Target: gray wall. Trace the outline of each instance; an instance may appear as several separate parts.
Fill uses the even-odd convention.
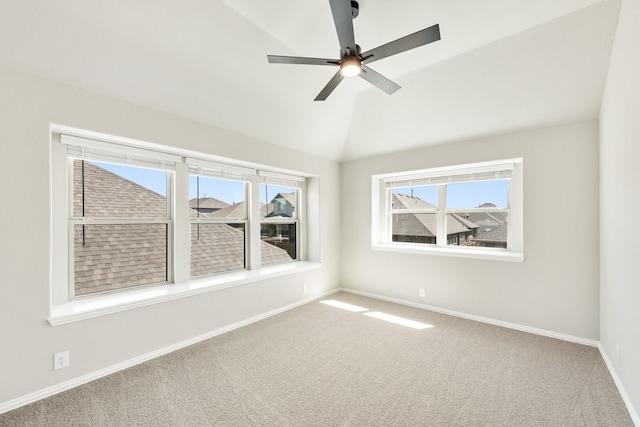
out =
[[[0,69],[0,140],[2,145],[0,246],[0,404],[108,367],[219,328],[323,293],[339,286],[339,167],[337,163],[283,148],[198,123],[5,69]],[[321,205],[320,224],[322,237],[320,251],[322,268],[242,286],[55,327],[48,325],[50,268],[50,123],[57,124],[188,149],[216,155],[319,175],[320,201],[311,201],[313,206]],[[53,372],[53,353],[70,350],[71,367]],[[309,284],[309,293],[303,293],[303,284]]]
[[[601,250],[601,345],[636,412],[636,422],[640,423],[638,416],[640,412],[640,276],[638,270],[640,262],[640,230],[637,226],[640,209],[640,192],[637,187],[640,182],[640,26],[640,1],[623,0],[600,117],[601,128],[600,132]],[[618,362],[616,346],[620,347],[620,361]]]
[[[598,122],[591,121],[569,125],[544,128],[349,162],[342,164],[342,283],[345,287],[441,308],[592,340],[599,339],[599,306],[598,165]],[[439,256],[375,251],[371,249],[371,175],[376,174],[510,158],[523,157],[524,205],[524,252],[527,259],[522,263],[453,258]],[[420,298],[417,291],[421,287],[426,288],[426,298]]]

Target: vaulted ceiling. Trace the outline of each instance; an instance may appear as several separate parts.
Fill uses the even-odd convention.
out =
[[[328,0],[135,0],[88,1],[84,0],[0,0],[0,65],[221,127],[286,147],[337,160],[349,160],[422,146],[515,130],[596,118],[599,111],[620,4],[619,0],[428,0],[360,0],[360,14],[354,22],[356,40],[364,51],[438,23],[442,37],[440,41],[375,62],[371,67],[403,87],[390,96],[361,79],[345,79],[325,102],[312,101],[336,71],[333,67],[267,64],[266,54],[338,58],[339,46]]]

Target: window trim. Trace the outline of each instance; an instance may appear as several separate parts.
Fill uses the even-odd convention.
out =
[[[523,227],[522,190],[523,162],[522,158],[509,159],[419,170],[372,175],[372,207],[371,248],[375,250],[490,260],[520,262],[525,260],[523,245]],[[487,174],[496,173],[500,176],[500,171],[509,171],[509,237],[507,249],[480,247],[468,247],[448,245],[446,231],[446,213],[468,212],[469,209],[446,208],[445,190],[439,188],[437,208],[432,210],[420,209],[391,209],[391,190],[407,183],[422,185],[446,184],[448,176],[464,180],[458,182],[474,182],[473,179],[462,179],[475,173],[480,174],[486,178]],[[412,213],[415,211],[421,213],[431,212],[437,214],[437,244],[393,242],[391,234],[391,221],[394,213]],[[504,211],[500,208],[474,208],[474,212],[489,210],[493,212]]]
[[[154,286],[142,286],[131,289],[125,292],[115,292],[102,294],[98,296],[74,299],[62,304],[52,305],[48,319],[50,326],[57,326],[138,308],[222,290],[238,286],[248,285],[264,280],[276,278],[320,268],[322,263],[311,261],[302,261],[269,265],[257,270],[239,270],[228,273],[193,278],[187,282]]]
[[[313,188],[317,190],[317,176],[228,159],[203,153],[118,137],[51,124],[51,209],[50,310],[49,323],[53,326],[133,308],[251,283],[262,280],[296,273],[319,267],[321,262],[307,260],[307,216],[305,211],[307,180],[312,180]],[[167,267],[169,282],[156,284],[135,286],[119,290],[73,297],[69,288],[73,280],[73,264],[72,248],[73,240],[68,240],[73,228],[71,222],[79,220],[72,217],[71,162],[67,144],[62,143],[62,135],[69,140],[90,141],[91,149],[103,155],[102,147],[121,149],[126,159],[135,158],[131,165],[149,167],[155,160],[166,163],[176,161],[168,176],[169,184],[167,189],[168,205],[167,218],[143,219],[142,222],[159,222],[168,224],[168,249],[172,260]],[[231,180],[243,175],[247,197],[247,218],[240,221],[247,223],[245,234],[248,244],[247,257],[253,257],[253,263],[248,259],[245,270],[235,270],[206,276],[190,277],[190,229],[192,222],[182,205],[188,202],[188,186],[190,167],[187,159],[208,165],[222,165],[228,167]],[[260,262],[260,212],[258,192],[263,173],[281,180],[291,180],[297,183],[298,208],[296,220],[298,232],[297,239],[297,259],[289,262],[261,267]],[[107,218],[106,222],[136,222],[137,220]],[[147,164],[143,155],[148,152],[152,154],[152,162]],[[109,158],[110,163],[129,164]],[[100,158],[87,160],[105,161]],[[312,217],[315,224],[317,213]]]

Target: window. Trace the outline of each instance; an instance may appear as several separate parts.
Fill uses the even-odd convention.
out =
[[[85,147],[69,146],[68,163],[71,186],[69,202],[69,251],[70,279],[69,290],[70,298],[146,285],[168,282],[171,272],[170,200],[168,188],[174,163],[156,161],[138,156],[139,162],[129,158],[128,165],[119,163],[127,159],[121,156]]]
[[[169,152],[117,142],[90,139],[62,134],[54,134],[53,159],[53,271],[52,306],[60,306],[72,301],[118,294],[148,287],[169,286],[197,279],[260,269],[264,266],[302,260],[299,237],[305,225],[301,211],[306,179],[302,177],[258,170],[250,167],[216,162]],[[214,283],[225,283],[217,278]]]
[[[200,174],[190,175],[189,180],[189,210],[191,225],[191,277],[195,277],[242,269],[246,268],[246,243],[247,205],[245,201],[247,183],[242,181],[202,176],[203,170]],[[191,171],[197,173],[197,169]]]
[[[522,260],[522,159],[512,160],[373,176],[373,246],[378,249],[397,250],[498,259]]]
[[[440,186],[446,197],[446,230],[448,245],[484,247],[491,247],[508,249],[509,243],[509,219],[510,215],[509,192],[509,179],[491,179],[487,177],[482,181],[462,182]],[[500,175],[506,175],[503,171]]]
[[[261,256],[262,265],[274,264],[297,259],[297,229],[298,201],[299,193],[296,182],[289,183],[297,187],[277,185],[283,183],[272,178],[262,177],[264,182],[260,184],[261,204],[261,239],[264,244]]]
[[[168,230],[169,225],[168,206],[166,194],[168,172],[76,159],[72,159],[73,205],[69,228],[73,235],[72,255],[73,271],[72,295],[77,296],[149,284],[167,282],[169,273]],[[122,186],[109,186],[113,180],[122,181]],[[160,192],[155,192],[148,187],[156,187]]]

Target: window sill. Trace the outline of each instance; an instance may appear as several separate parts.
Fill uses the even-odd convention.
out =
[[[259,270],[232,272],[227,274],[193,279],[185,283],[157,286],[117,293],[74,300],[60,305],[54,305],[51,309],[51,315],[48,320],[51,326],[56,326],[123,311],[224,289],[319,268],[322,263],[306,261],[301,261],[264,267]]]
[[[421,245],[411,244],[377,244],[372,246],[372,250],[407,253],[431,255],[484,260],[514,262],[522,263],[526,260],[525,256],[521,253],[475,249],[450,248],[436,247],[429,247]]]

